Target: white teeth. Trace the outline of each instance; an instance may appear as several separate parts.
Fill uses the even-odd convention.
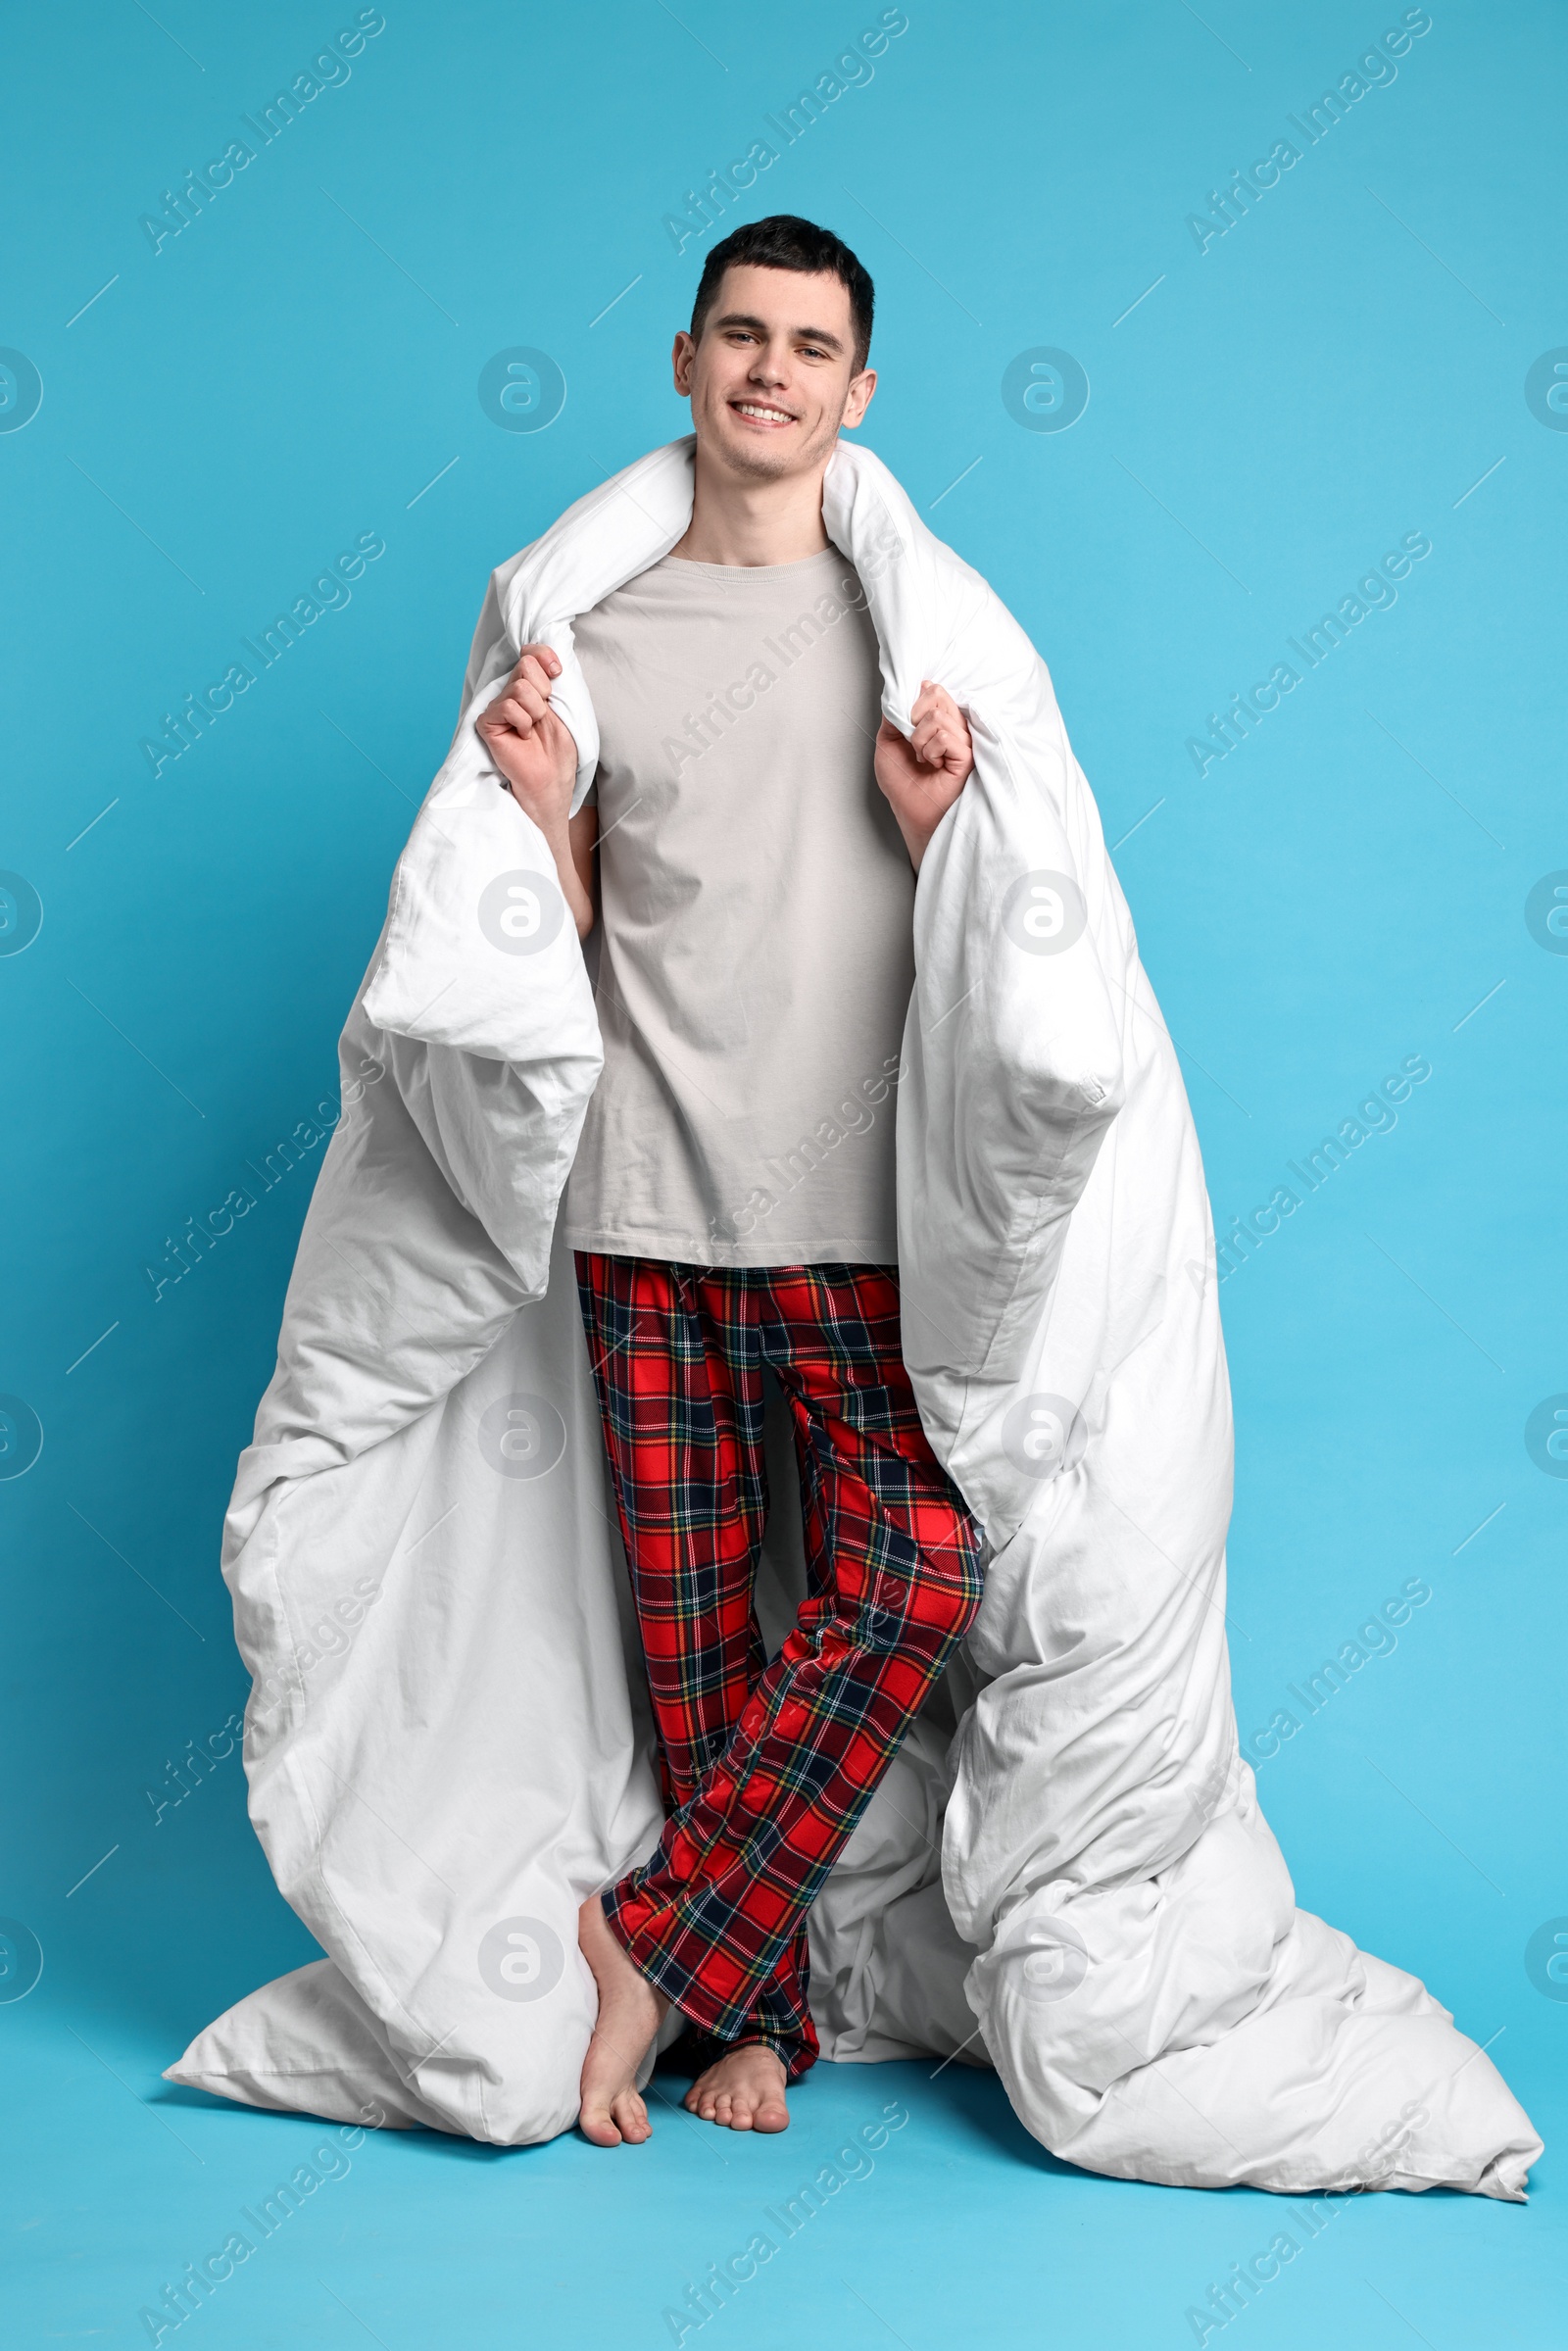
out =
[[[785,422],[793,420],[786,412],[764,407],[754,403],[740,403],[736,405],[741,413],[763,420]]]

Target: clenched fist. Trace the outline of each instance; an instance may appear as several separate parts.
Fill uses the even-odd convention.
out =
[[[916,871],[936,827],[956,799],[974,766],[972,740],[961,711],[945,689],[925,679],[911,710],[911,735],[906,738],[885,718],[874,743],[875,777],[895,815]]]
[[[551,708],[550,695],[562,666],[559,656],[547,645],[524,646],[513,673],[501,691],[474,723],[481,741],[521,806],[548,836],[552,817],[565,822],[578,764],[574,737]]]
[[[474,722],[476,734],[517,802],[543,835],[581,938],[593,924],[595,811],[588,809],[572,819],[570,809],[578,763],[577,746],[571,732],[551,707],[551,691],[563,668],[559,656],[548,645],[525,646],[507,684]]]

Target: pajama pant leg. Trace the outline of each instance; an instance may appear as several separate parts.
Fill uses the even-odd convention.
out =
[[[718,1270],[579,1256],[579,1282],[662,1737],[692,1758],[691,1693],[703,1694],[709,1759],[671,1816],[652,1860],[605,1895],[605,1917],[643,1973],[715,2041],[768,2040],[794,2079],[814,2061],[817,2046],[807,2004],[805,1916],[930,1688],[972,1619],[981,1593],[977,1533],[926,1443],[900,1349],[897,1275],[865,1265]],[[803,1479],[811,1591],[778,1658],[759,1673],[747,1569],[747,1693],[737,1709],[741,1558],[756,1559],[760,1470],[760,1357],[765,1354],[789,1398]],[[661,1280],[694,1300],[708,1342],[699,1367],[687,1309],[673,1349],[647,1309]],[[704,1470],[722,1465],[740,1524],[723,1534],[724,1504]],[[682,1537],[689,1518],[699,1572],[686,1568]],[[730,1714],[727,1735],[713,1756],[715,1715]],[[678,1482],[694,1465],[699,1473],[689,1496]]]
[[[692,1267],[576,1252],[579,1293],[639,1620],[656,1724],[665,1811],[678,1813],[721,1753],[765,1662],[754,1607],[754,1585],[767,1504],[760,1322],[755,1287],[745,1278]],[[805,2037],[814,2058],[816,2044],[806,1999],[807,1947],[803,1927],[759,1991],[747,2037],[766,2039],[787,2057]],[[717,2052],[700,2045],[700,2063]]]

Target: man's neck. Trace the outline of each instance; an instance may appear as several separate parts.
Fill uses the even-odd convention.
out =
[[[701,444],[697,449],[693,515],[687,531],[671,553],[682,560],[738,567],[756,567],[790,563],[825,551],[830,543],[822,523],[822,471],[773,480],[738,479],[706,463]]]

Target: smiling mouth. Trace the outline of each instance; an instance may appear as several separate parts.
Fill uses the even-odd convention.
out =
[[[769,404],[747,400],[729,402],[734,413],[752,422],[771,430],[792,424],[798,420],[792,414]]]

